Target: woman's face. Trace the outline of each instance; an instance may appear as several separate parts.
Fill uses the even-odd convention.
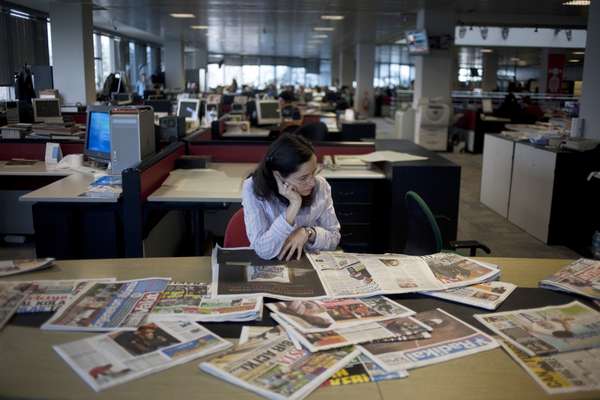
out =
[[[315,177],[319,172],[317,168],[318,166],[316,156],[313,154],[311,158],[306,162],[300,165],[297,171],[287,176],[285,180],[292,185],[301,196],[305,197],[311,194],[316,182]]]

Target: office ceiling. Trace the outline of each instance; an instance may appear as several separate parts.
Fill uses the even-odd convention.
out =
[[[359,19],[367,21],[367,25],[373,26],[375,42],[389,44],[400,38],[405,30],[414,27],[416,22],[416,11],[426,3],[428,7],[453,10],[456,14],[457,21],[470,24],[484,24],[535,26],[585,26],[587,18],[587,7],[567,7],[562,5],[563,0],[546,0],[542,2],[532,2],[520,0],[341,0],[95,0],[94,24],[99,27],[138,38],[158,42],[182,38],[189,47],[202,47],[206,42],[210,53],[330,58],[332,47],[349,46],[354,43]],[[50,0],[12,0],[14,3],[48,12]],[[344,21],[323,21],[320,17],[325,14],[344,15]],[[195,13],[194,19],[175,19],[169,13]],[[320,43],[310,44],[315,34],[328,34]],[[313,27],[334,27],[334,32],[315,32]],[[190,25],[209,25],[208,31],[190,29]],[[58,0],[64,3],[90,2],[90,0]]]

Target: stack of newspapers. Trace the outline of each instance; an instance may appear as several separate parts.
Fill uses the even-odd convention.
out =
[[[540,281],[539,285],[543,288],[562,291],[570,292],[597,300],[600,300],[600,260],[595,260],[582,258],[568,265],[549,277]]]

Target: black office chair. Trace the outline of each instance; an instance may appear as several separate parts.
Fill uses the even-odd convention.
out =
[[[436,218],[424,200],[416,193],[416,192],[410,191],[405,194],[405,202],[407,213],[407,222],[406,227],[407,239],[403,253],[411,255],[424,255],[436,253],[443,250],[443,245],[442,236]],[[453,241],[449,242],[450,247],[448,250],[454,251],[465,248],[470,250],[470,256],[475,256],[478,248],[489,254],[491,251],[488,246],[477,241],[471,240],[467,241]]]
[[[294,133],[298,135],[302,136],[313,142],[323,141],[327,140],[328,130],[326,124],[320,122],[316,123],[308,124],[300,126]]]

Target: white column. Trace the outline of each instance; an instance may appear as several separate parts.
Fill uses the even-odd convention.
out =
[[[331,85],[335,86],[339,85],[340,81],[339,82],[340,72],[340,56],[338,48],[336,46],[332,46],[331,57]]]
[[[364,115],[372,116],[374,112],[374,89],[373,85],[374,79],[375,57],[375,43],[358,43],[356,47],[356,80],[357,84],[354,99],[354,110]],[[368,102],[368,111],[364,108]]]
[[[584,137],[600,140],[600,76],[597,74],[600,69],[600,2],[594,1],[589,7],[587,30],[587,36],[583,75],[582,94],[580,101],[580,117],[584,119]]]
[[[180,88],[178,89],[183,89],[185,85],[184,62],[184,43],[180,40],[172,40],[165,43],[165,58],[164,62],[165,68],[165,82],[166,88],[173,89]]]
[[[340,67],[340,72],[339,77],[340,86],[347,86],[350,88],[352,87],[352,83],[355,78],[355,53],[353,47],[348,47],[341,49],[339,59]]]
[[[92,4],[78,4],[50,2],[50,15],[52,42],[54,87],[58,89],[64,104],[73,105],[77,103],[86,104],[94,104],[96,96],[94,73],[93,32]]]
[[[494,91],[497,87],[498,54],[495,52],[491,53],[483,53],[482,56],[483,66],[482,87],[481,85],[483,91]]]

